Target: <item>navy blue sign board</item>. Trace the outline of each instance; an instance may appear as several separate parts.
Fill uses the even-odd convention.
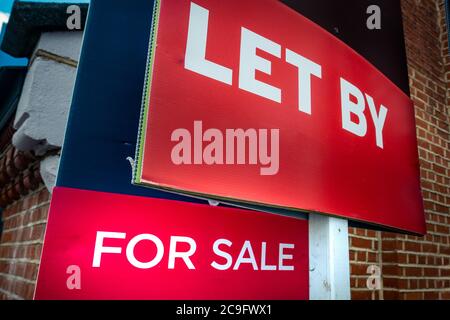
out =
[[[85,30],[77,77],[68,121],[57,183],[60,186],[117,193],[163,197],[169,196],[160,192],[149,190],[131,185],[130,181],[131,169],[126,157],[134,157],[142,94],[153,5],[153,1],[142,0],[134,1],[133,5],[127,5],[121,0],[101,1],[92,0],[90,5],[88,21]],[[170,195],[176,198],[181,197]]]
[[[142,100],[153,6],[153,0],[135,0],[132,5],[120,0],[111,0],[107,1],[91,0],[76,80],[56,186],[81,189],[203,203],[207,201],[177,194],[140,187],[131,183],[132,171],[128,157],[134,158],[141,105]],[[332,1],[284,1],[289,5],[337,36],[363,55],[371,42],[376,42],[378,50],[371,50],[366,58],[388,76],[398,86],[407,93],[408,87],[405,58],[400,6],[399,1],[385,0],[371,1],[370,4],[377,4],[386,16],[385,23],[380,30],[369,30],[366,26],[366,7],[361,6],[361,0],[345,1],[345,5],[331,6]],[[339,18],[339,14],[345,12],[346,17],[354,15],[362,26],[349,28],[347,19]],[[300,215],[287,210],[245,205],[254,209],[279,213]]]

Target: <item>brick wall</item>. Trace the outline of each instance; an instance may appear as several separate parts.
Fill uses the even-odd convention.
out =
[[[0,251],[0,299],[32,299],[34,291],[35,284],[39,263],[47,218],[49,202],[49,193],[42,184],[37,190],[22,198],[6,208],[3,212],[4,231],[1,238]]]
[[[415,107],[421,176],[421,184],[426,214],[427,234],[424,238],[352,228],[349,229],[352,299],[450,299],[450,171],[449,167],[450,153],[449,120],[450,84],[450,60],[445,19],[444,0],[402,0],[403,19],[407,52],[411,94]],[[382,276],[381,287],[373,290],[368,289],[366,283],[368,277],[367,268],[373,264],[380,268]]]
[[[42,183],[39,172],[39,160],[31,154],[19,151],[11,146],[10,142],[13,132],[11,124],[0,134],[0,203],[3,228],[0,239],[0,299],[32,299],[35,285],[47,219],[50,195]]]

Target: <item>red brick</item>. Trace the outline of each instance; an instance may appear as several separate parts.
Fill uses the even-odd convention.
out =
[[[368,266],[367,264],[351,264],[351,274],[356,275],[366,275],[368,276],[367,270]]]
[[[450,268],[442,268],[440,271],[442,277],[450,277]]]
[[[401,249],[401,244],[399,241],[395,240],[382,240],[382,247],[384,251],[392,251]]]
[[[401,293],[401,296],[403,300],[422,300],[423,298],[423,293],[421,292],[408,292],[404,293]]]
[[[441,292],[440,295],[440,299],[446,300],[450,300],[450,291],[444,291],[446,292]]]
[[[45,230],[45,226],[41,224],[39,225],[34,225],[32,228],[32,230],[30,240],[42,240],[44,235]]]
[[[351,299],[354,300],[372,300],[372,291],[356,291],[352,290],[351,293]]]
[[[372,247],[372,240],[356,237],[352,237],[351,240],[351,246],[353,247],[371,249]]]
[[[388,275],[393,276],[400,275],[400,270],[399,266],[395,265],[384,265],[383,268],[383,273],[384,275]]]
[[[409,279],[408,282],[409,283],[408,288],[411,289],[418,289],[420,287],[419,282],[419,280],[417,279]]]
[[[31,280],[36,280],[37,273],[38,269],[37,265],[30,263],[28,263],[26,267],[25,278]]]
[[[428,277],[435,277],[439,275],[439,269],[435,268],[424,268],[424,275]]]
[[[50,199],[50,194],[46,188],[43,188],[38,194],[38,203],[40,204],[46,202]]]
[[[349,260],[352,261],[357,260],[355,259],[356,255],[355,251],[351,250],[350,249],[349,256]]]
[[[421,248],[420,243],[408,241],[407,240],[404,244],[405,246],[405,250],[407,251],[420,252]]]
[[[395,290],[385,290],[383,291],[384,299],[387,300],[398,300],[399,298],[399,292]]]
[[[398,256],[397,252],[383,252],[382,255],[383,262],[398,262]]]
[[[429,253],[437,253],[438,251],[438,246],[435,244],[428,243],[424,243],[423,245],[422,243],[422,252]]]
[[[414,267],[405,267],[405,275],[408,276],[418,277],[422,276],[423,269],[422,268]]]
[[[34,291],[35,287],[34,285],[30,283],[26,283],[24,286],[24,290],[23,295],[24,299],[28,299],[29,300],[33,299]]]
[[[378,261],[378,257],[376,253],[370,252],[368,252],[367,255],[367,261],[370,263],[376,263]]]
[[[445,246],[441,245],[439,248],[439,253],[441,254],[450,255],[450,246]]]

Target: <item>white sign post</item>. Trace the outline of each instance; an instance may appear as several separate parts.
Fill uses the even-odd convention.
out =
[[[349,250],[348,227],[348,221],[345,219],[330,217],[317,214],[309,214],[309,261],[310,269],[309,273],[310,283],[310,300],[350,300],[350,294]]]

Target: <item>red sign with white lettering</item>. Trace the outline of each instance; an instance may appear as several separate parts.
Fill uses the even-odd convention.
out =
[[[231,208],[227,208],[142,197],[56,187],[53,194],[35,295],[37,299],[308,299],[309,294],[308,275],[308,222],[304,220]]]
[[[309,20],[278,1],[270,0],[162,0],[157,2],[154,20],[147,93],[140,132],[140,143],[134,182],[160,188],[291,209],[320,212],[420,234],[426,232],[420,187],[413,102],[387,78],[362,57],[342,42]]]

